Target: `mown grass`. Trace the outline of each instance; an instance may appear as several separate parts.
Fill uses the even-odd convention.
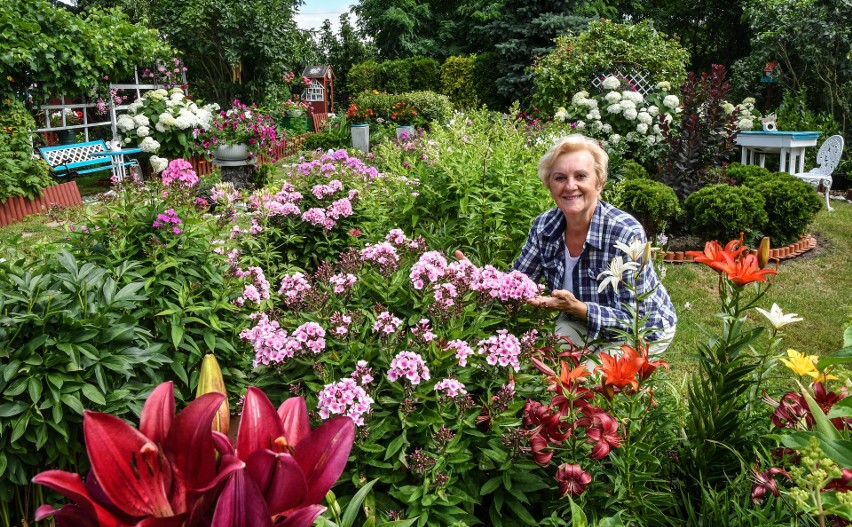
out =
[[[833,202],[834,212],[823,210],[817,214],[811,230],[818,238],[818,247],[805,255],[782,262],[770,289],[758,305],[767,310],[776,302],[785,313],[796,313],[805,320],[784,327],[782,331],[784,340],[779,351],[783,353],[788,348],[820,356],[829,355],[842,347],[842,332],[852,313],[852,203]],[[714,333],[721,333],[721,321],[716,317],[720,304],[717,289],[717,274],[702,264],[669,264],[665,283],[679,316],[678,332],[665,357],[672,364],[672,373],[695,371],[695,356],[698,344],[707,341],[707,337],[701,330],[699,325]],[[751,311],[748,316],[754,323],[768,326],[767,321],[757,311]],[[762,339],[757,346],[768,346],[768,339]]]

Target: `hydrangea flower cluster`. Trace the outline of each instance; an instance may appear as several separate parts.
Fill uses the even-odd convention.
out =
[[[402,324],[402,320],[394,316],[389,311],[382,311],[373,326],[373,330],[382,334],[383,335],[390,335],[396,332]]]
[[[458,361],[460,367],[466,367],[468,357],[474,355],[474,350],[463,340],[455,340],[448,342],[444,349],[448,351],[455,350],[456,352],[455,356]]]
[[[413,385],[417,385],[423,380],[430,380],[430,372],[424,360],[419,354],[409,351],[402,351],[392,359],[387,375],[388,379],[393,383],[402,377]]]
[[[152,227],[159,229],[170,225],[174,225],[171,229],[174,234],[179,234],[182,232],[178,225],[182,224],[182,220],[178,216],[174,209],[167,209],[162,213],[158,214],[156,218],[152,223]]]
[[[479,341],[477,353],[481,355],[485,354],[487,363],[493,366],[512,367],[516,373],[520,370],[520,364],[518,358],[521,352],[520,341],[506,330],[498,330],[496,335],[493,335],[487,339]]]
[[[445,397],[451,399],[467,394],[464,384],[453,378],[446,378],[435,384],[435,390]]]
[[[299,305],[303,305],[305,302],[304,294],[312,288],[304,274],[298,272],[291,275],[285,275],[282,280],[278,293],[284,296],[285,304],[289,307],[293,307]]]
[[[260,267],[252,266],[247,271],[237,268],[234,275],[241,278],[247,276],[251,278],[251,283],[245,286],[242,296],[235,301],[238,306],[243,306],[246,300],[259,304],[262,301],[270,298],[270,284],[266,279],[263,271]]]
[[[187,189],[195,187],[199,183],[199,178],[197,174],[190,163],[182,158],[178,158],[171,161],[161,175],[163,186],[170,187],[174,184]]]
[[[328,384],[320,391],[317,409],[318,413],[322,419],[327,419],[333,415],[345,415],[351,418],[357,426],[364,426],[364,416],[369,414],[371,406],[375,401],[366,392],[363,387],[358,385],[353,378],[345,378],[337,382]]]

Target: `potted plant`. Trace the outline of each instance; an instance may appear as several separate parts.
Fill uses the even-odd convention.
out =
[[[83,120],[83,113],[79,111],[75,111],[70,108],[64,108],[51,113],[49,117],[51,127],[58,127],[73,126],[82,124]],[[57,130],[58,142],[61,145],[70,145],[76,143],[76,132],[73,130]]]
[[[416,109],[404,101],[398,101],[392,108],[392,112],[391,118],[396,124],[396,135],[398,140],[404,140],[413,137],[414,133],[414,128],[413,123],[417,113]]]
[[[197,131],[201,148],[218,160],[231,162],[250,160],[261,154],[273,156],[275,147],[280,140],[272,118],[258,110],[254,104],[250,107],[235,99],[232,108],[226,111],[222,111],[213,117],[213,121],[208,131]]]
[[[361,150],[364,152],[369,152],[369,121],[374,115],[372,108],[360,107],[353,103],[347,110],[347,120],[352,123],[351,128],[352,141],[353,147]]]

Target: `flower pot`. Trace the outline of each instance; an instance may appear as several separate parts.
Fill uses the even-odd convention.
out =
[[[249,154],[247,145],[243,143],[231,145],[222,144],[213,151],[213,155],[216,160],[229,162],[238,161],[244,161],[249,158]]]
[[[351,127],[352,144],[354,148],[358,149],[366,153],[369,152],[369,124],[353,124]]]
[[[76,133],[72,130],[62,130],[57,132],[58,140],[58,145],[72,145],[76,143]]]
[[[414,138],[414,126],[410,125],[403,126],[396,126],[396,136],[398,141],[410,139]]]

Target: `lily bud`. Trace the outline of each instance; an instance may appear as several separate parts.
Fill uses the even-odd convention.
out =
[[[770,237],[764,237],[761,241],[759,247],[757,255],[758,265],[760,269],[765,268],[769,261],[770,247]]]
[[[230,421],[230,413],[226,390],[221,370],[217,360],[213,354],[208,354],[203,358],[200,373],[196,394],[196,398],[208,393],[220,393],[225,395],[225,399],[219,408],[213,421],[212,426],[213,430],[227,435],[229,431]]]
[[[652,245],[650,241],[645,244],[645,246],[642,257],[642,265],[643,267],[650,264],[652,256]]]

